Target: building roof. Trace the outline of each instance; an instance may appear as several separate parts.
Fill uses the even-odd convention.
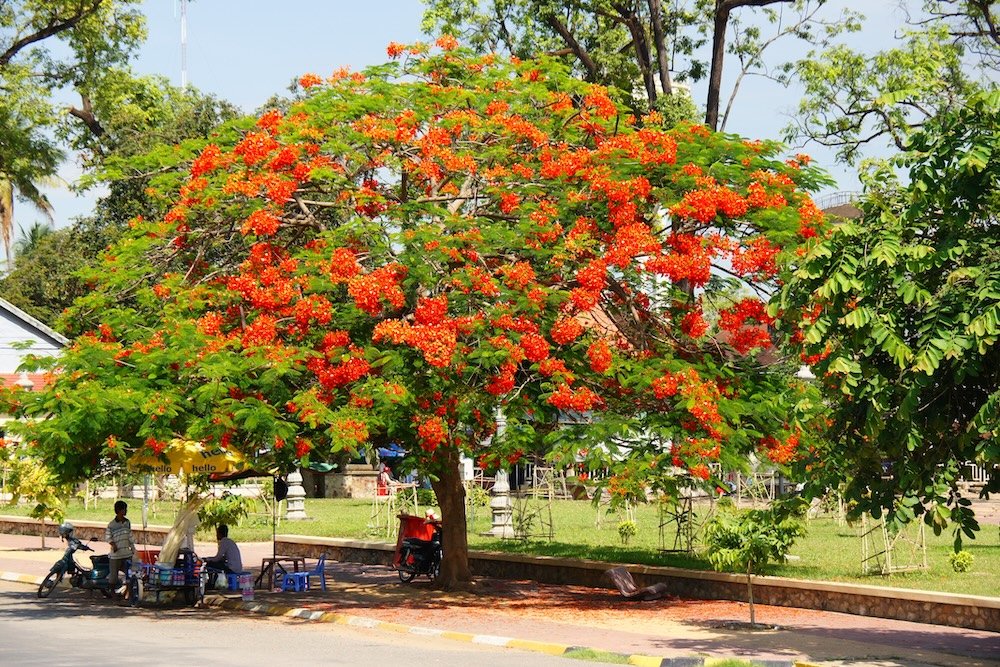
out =
[[[49,338],[58,347],[64,347],[69,344],[69,339],[52,329],[47,325],[22,310],[3,298],[0,298],[0,308],[19,320],[30,329],[34,329],[37,334],[44,338]]]

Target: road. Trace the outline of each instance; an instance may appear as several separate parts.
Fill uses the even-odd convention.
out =
[[[210,609],[177,608],[134,609],[107,601],[95,593],[59,588],[48,601],[36,599],[34,587],[0,581],[0,664],[23,667],[78,667],[89,664],[143,667],[197,665],[235,665],[241,667],[274,667],[278,665],[438,665],[447,667],[518,665],[522,667],[565,667],[572,664],[564,658],[528,652],[408,635],[395,635],[339,625],[260,616],[250,616]]]

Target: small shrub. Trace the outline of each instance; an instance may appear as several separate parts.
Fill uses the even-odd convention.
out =
[[[636,536],[637,530],[636,522],[629,520],[618,523],[618,533],[623,545],[628,545],[632,537]]]
[[[466,497],[468,505],[474,507],[488,507],[490,502],[490,493],[478,485],[471,485],[466,492]]]
[[[973,553],[963,550],[961,551],[951,553],[948,558],[949,563],[956,573],[962,573],[970,570],[974,561]]]
[[[421,489],[417,489],[417,501],[419,505],[428,507],[433,506],[437,507],[437,500],[435,492],[431,489],[419,488]]]
[[[208,502],[199,510],[198,515],[203,527],[213,528],[221,524],[232,526],[239,526],[256,508],[256,501],[248,497],[229,494]]]

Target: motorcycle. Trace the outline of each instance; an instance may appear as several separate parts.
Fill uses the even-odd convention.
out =
[[[399,562],[396,568],[400,580],[405,583],[412,581],[417,575],[425,575],[431,579],[435,579],[439,575],[441,562],[443,555],[440,530],[436,530],[431,540],[425,540],[412,537],[404,538],[401,544]]]
[[[93,566],[89,569],[77,563],[73,555],[78,551],[93,551],[93,549],[74,536],[72,524],[64,523],[59,528],[60,537],[67,542],[67,547],[61,559],[56,562],[40,585],[37,594],[39,598],[47,598],[59,583],[67,576],[72,587],[90,590],[98,590],[106,597],[111,598],[114,592],[110,590],[108,578],[109,572],[109,559],[107,555],[90,556]],[[90,541],[96,541],[95,537]]]

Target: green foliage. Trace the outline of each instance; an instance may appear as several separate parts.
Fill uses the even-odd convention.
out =
[[[705,526],[706,554],[714,569],[759,575],[770,562],[783,562],[796,539],[805,533],[800,521],[781,505],[766,509],[755,509],[731,512],[720,512]]]
[[[838,226],[829,236],[810,243],[776,305],[785,311],[784,326],[790,336],[803,341],[802,348],[832,406],[829,442],[798,462],[799,473],[810,477],[817,491],[846,482],[845,499],[856,503],[855,513],[887,514],[893,523],[922,519],[938,533],[952,521],[956,526],[956,545],[979,529],[969,502],[958,491],[962,463],[975,460],[989,468],[1000,460],[1000,386],[996,372],[1000,365],[1000,248],[996,243],[1000,184],[1000,92],[992,88],[970,96],[965,103],[936,117],[907,139],[908,150],[894,161],[909,172],[908,184],[902,185],[888,166],[876,167],[864,177],[867,190],[861,204],[863,220]]]
[[[970,552],[963,550],[949,554],[948,561],[952,568],[957,573],[961,573],[968,572],[971,568],[974,562],[975,558]]]
[[[473,507],[488,507],[490,503],[490,495],[487,490],[477,484],[473,484],[466,487],[466,502]],[[436,497],[435,502],[428,504],[436,505]]]
[[[233,494],[226,494],[218,498],[212,498],[199,509],[198,516],[202,526],[214,528],[222,524],[230,526],[238,526],[257,509],[257,501],[249,497]]]
[[[626,520],[619,523],[617,527],[617,531],[622,544],[627,546],[631,540],[636,534],[638,530],[636,523],[631,520]]]
[[[438,506],[437,498],[433,489],[417,488],[417,501],[420,506],[431,507]]]
[[[839,160],[855,165],[864,148],[875,138],[882,136],[894,147],[902,148],[911,129],[920,125],[934,115],[958,103],[972,91],[971,82],[962,65],[962,48],[950,36],[945,26],[939,25],[922,31],[911,31],[904,34],[905,43],[874,55],[839,45],[821,53],[813,52],[797,66],[797,77],[805,86],[805,95],[800,103],[794,123],[785,129],[786,139],[792,141],[810,140],[836,148]]]

